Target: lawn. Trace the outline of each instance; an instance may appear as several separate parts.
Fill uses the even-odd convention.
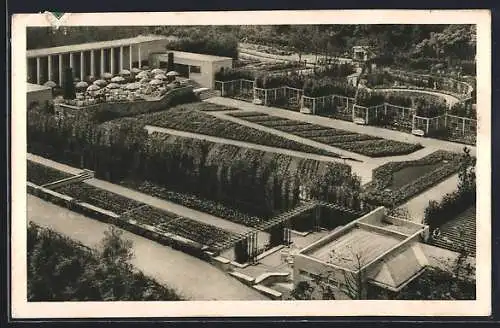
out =
[[[397,206],[414,196],[437,184],[458,171],[460,163],[460,154],[440,150],[418,160],[397,162],[389,162],[377,168],[373,171],[372,183],[365,187],[365,200],[372,205],[382,205],[388,207],[392,207]]]
[[[376,157],[403,155],[411,153],[422,148],[421,144],[413,144],[390,140],[364,134],[355,133],[339,129],[327,127],[295,120],[288,119],[256,112],[241,112],[239,113],[228,113],[227,115],[264,126],[305,138],[334,147],[367,156]]]

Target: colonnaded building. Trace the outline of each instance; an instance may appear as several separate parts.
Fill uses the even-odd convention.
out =
[[[222,69],[232,68],[233,64],[232,58],[207,55],[176,51],[168,51],[167,46],[169,38],[162,36],[151,35],[153,36],[139,36],[132,38],[70,45],[39,49],[27,50],[27,79],[29,83],[38,84],[43,84],[48,81],[53,81],[60,86],[64,83],[64,73],[66,68],[71,67],[76,77],[82,80],[89,76],[97,77],[105,73],[117,74],[124,69],[139,68],[146,66],[166,68],[169,56],[173,56],[174,68],[181,76],[188,78],[198,83],[203,87],[214,88],[214,74]]]

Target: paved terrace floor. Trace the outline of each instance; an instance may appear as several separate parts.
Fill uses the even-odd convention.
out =
[[[432,147],[438,149],[442,149],[457,152],[462,152],[465,145],[458,143],[430,138],[423,138],[402,132],[373,126],[359,125],[351,122],[340,120],[314,115],[303,114],[299,112],[273,107],[269,107],[260,105],[256,105],[252,103],[234,99],[221,97],[213,97],[204,101],[230,107],[239,108],[244,110],[260,112],[295,120],[299,120],[310,123],[354,132],[402,142],[415,143],[419,143],[426,147]],[[476,146],[466,146],[471,149],[471,155],[476,156]]]
[[[255,291],[208,263],[184,253],[162,245],[137,235],[123,231],[123,238],[133,241],[133,250],[134,256],[131,263],[145,274],[156,279],[159,283],[170,286],[190,300],[268,300],[267,298]],[[40,199],[31,195],[27,195],[27,206],[28,220],[55,230],[60,233],[89,247],[97,249],[105,231],[110,227],[106,224],[92,219]]]

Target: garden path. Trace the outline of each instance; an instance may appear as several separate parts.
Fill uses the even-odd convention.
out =
[[[398,131],[372,126],[358,125],[351,122],[313,115],[304,114],[297,112],[280,108],[257,105],[244,101],[222,97],[213,97],[204,101],[225,106],[237,108],[244,110],[260,112],[295,120],[300,120],[309,123],[351,131],[355,133],[360,133],[393,140],[410,143],[419,143],[426,147],[432,147],[462,153],[464,146],[463,144],[431,138],[424,138]],[[476,156],[476,147],[467,145],[471,150],[471,155]]]
[[[155,279],[160,283],[172,287],[184,296],[193,300],[268,300],[264,296],[241,283],[207,262],[126,231],[123,231],[123,238],[133,241],[133,250],[134,256],[131,263],[145,274]],[[92,248],[98,248],[104,232],[108,229],[109,225],[92,219],[40,199],[28,194],[27,205],[28,219],[40,225],[48,227]]]
[[[147,125],[145,128],[150,132],[161,132],[173,135],[210,141],[213,142],[238,146],[252,149],[283,154],[291,156],[312,159],[320,161],[336,162],[345,163],[351,166],[354,173],[361,177],[362,183],[366,183],[371,182],[373,165],[349,160],[344,161],[343,159],[321,155],[296,151],[283,148],[279,148],[267,146],[241,141],[217,137],[165,128]],[[231,119],[232,117],[221,115],[214,115],[226,119]],[[283,133],[287,139],[292,139],[290,134]],[[322,144],[321,143],[319,148],[324,148],[327,150],[331,150]],[[277,134],[275,129],[270,129],[272,134]],[[262,130],[258,124],[247,125],[251,127],[258,126]],[[234,120],[237,123],[246,122],[242,120]],[[336,147],[334,152],[338,153]]]
[[[458,174],[455,174],[435,185],[429,189],[419,194],[412,198],[404,204],[399,207],[407,209],[412,220],[419,223],[423,222],[425,214],[425,209],[427,208],[429,201],[434,200],[439,202],[445,194],[453,192],[457,189],[458,179]]]

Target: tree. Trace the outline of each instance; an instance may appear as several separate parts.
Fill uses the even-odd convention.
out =
[[[475,169],[476,159],[471,156],[470,152],[470,148],[464,147],[462,156],[460,164],[458,190],[462,193],[471,193],[471,192],[475,193],[476,189],[476,178]]]
[[[73,73],[72,68],[67,68],[65,71],[64,80],[63,93],[64,99],[75,99],[76,96],[74,83],[73,80]]]
[[[351,260],[354,263],[351,271],[344,271],[345,288],[345,292],[350,299],[357,300],[361,300],[366,298],[366,293],[365,278],[363,268],[365,264],[362,253],[354,252],[350,246]]]

